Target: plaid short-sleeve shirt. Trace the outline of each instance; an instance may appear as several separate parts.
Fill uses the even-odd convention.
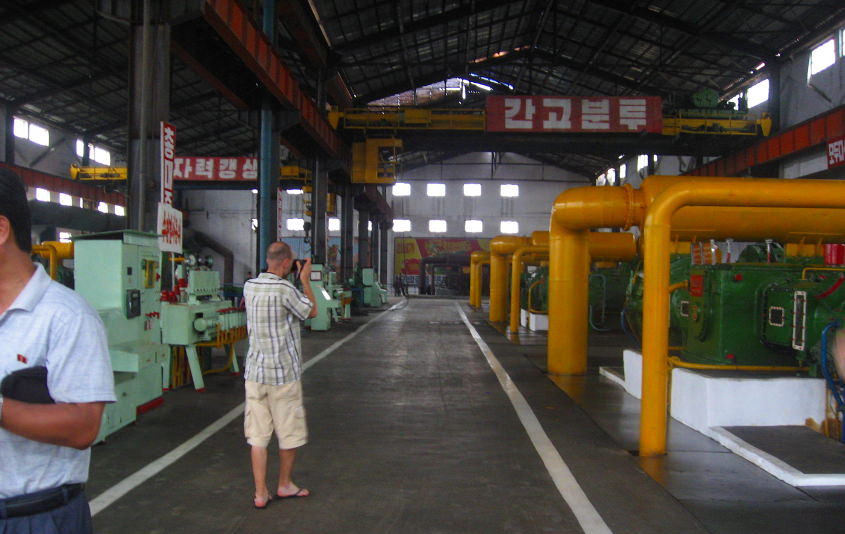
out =
[[[307,319],[313,306],[310,300],[288,281],[272,273],[261,273],[258,277],[247,281],[244,286],[244,300],[246,305],[249,348],[245,363],[245,380],[271,385],[280,385],[292,383],[300,379],[302,367],[300,321]]]

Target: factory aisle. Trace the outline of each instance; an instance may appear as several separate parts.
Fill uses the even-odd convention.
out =
[[[242,436],[242,419],[237,416],[190,452],[94,515],[97,533],[259,533],[257,532],[344,533],[608,532],[595,523],[583,528],[565,501],[461,315],[455,300],[411,299],[406,307],[371,316],[369,326],[305,372],[304,384],[311,442],[301,450],[295,473],[296,482],[312,491],[312,497],[272,502],[267,510],[253,510],[247,447]],[[474,325],[490,341],[490,345],[589,500],[574,506],[583,522],[585,508],[592,506],[612,533],[687,533],[706,532],[688,511],[639,468],[634,458],[624,451],[526,358],[512,350],[497,350],[495,332],[480,321]],[[93,498],[196,433],[241,402],[241,382],[230,377],[214,377],[205,396],[184,389],[169,394],[165,406],[95,449],[89,497]],[[315,355],[350,332],[351,328],[305,336],[305,354]]]

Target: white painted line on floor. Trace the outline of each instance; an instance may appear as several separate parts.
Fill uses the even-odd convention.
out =
[[[561,495],[574,514],[585,534],[608,534],[612,532],[590,501],[542,427],[533,410],[489,347],[469,321],[460,304],[456,302],[456,306],[460,315],[510,400],[519,418]]]
[[[244,413],[244,402],[230,411],[197,434],[165,455],[159,458],[103,492],[90,501],[91,516],[95,516],[104,509],[172,464]],[[395,305],[359,327],[354,331],[331,345],[303,364],[303,372],[329,355],[339,347],[359,334],[398,305]]]

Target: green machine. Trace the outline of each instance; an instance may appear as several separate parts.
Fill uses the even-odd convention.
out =
[[[117,401],[106,405],[98,441],[136,420],[136,413],[161,398],[163,388],[168,386],[170,359],[170,348],[161,343],[160,302],[160,270],[161,256],[156,235],[127,230],[78,236],[74,240],[74,274],[75,288],[99,314],[106,328],[115,382]]]
[[[631,264],[626,262],[620,262],[611,267],[594,268],[589,277],[589,324],[592,329],[598,331],[605,331],[618,328],[618,318],[624,307],[626,296],[626,291],[630,281],[631,273]]]
[[[304,324],[313,331],[325,331],[329,330],[334,322],[337,322],[342,314],[341,307],[341,299],[335,298],[334,293],[336,289],[332,284],[331,272],[326,270],[325,266],[318,264],[313,264],[310,279],[313,292],[317,302],[318,313],[316,317],[308,319]]]
[[[642,262],[632,263],[629,281],[626,291],[625,303],[623,312],[624,322],[631,330],[638,339],[640,339],[642,330],[643,304],[643,279]],[[686,326],[690,299],[688,289],[680,288],[672,292],[670,298],[670,323],[669,340],[670,346],[684,346],[686,337]],[[690,254],[673,254],[670,258],[670,286],[682,283],[689,279],[690,265]]]
[[[197,350],[198,345],[209,344],[228,345],[230,353],[230,368],[232,372],[239,372],[237,361],[233,353],[236,339],[232,336],[222,337],[224,333],[237,331],[247,324],[245,314],[242,310],[235,309],[231,301],[222,299],[219,272],[196,265],[189,256],[187,262],[183,262],[177,269],[176,275],[178,292],[166,292],[161,307],[162,329],[162,341],[168,345],[185,347],[185,351],[195,389],[204,392],[204,380]]]
[[[363,290],[364,305],[370,307],[380,307],[387,304],[387,290],[382,288],[378,281],[373,268],[362,268],[360,272],[361,278],[361,283]]]

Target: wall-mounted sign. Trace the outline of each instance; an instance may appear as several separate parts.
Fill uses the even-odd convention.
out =
[[[258,179],[258,159],[250,157],[176,157],[175,162],[174,177],[178,180],[209,181],[254,181]]]
[[[182,212],[168,204],[163,203],[159,203],[158,208],[158,217],[157,232],[159,235],[159,244],[161,251],[182,253],[183,229]]]
[[[838,166],[845,165],[845,136],[836,138],[828,142],[827,147],[827,156],[828,168],[832,168]]]
[[[161,202],[168,205],[172,205],[174,193],[173,183],[174,175],[175,141],[176,130],[174,126],[162,121],[160,124],[160,141],[161,163]]]
[[[488,96],[486,101],[487,131],[492,132],[602,133],[638,133],[643,132],[662,133],[662,99],[658,97],[576,97],[554,96]]]

